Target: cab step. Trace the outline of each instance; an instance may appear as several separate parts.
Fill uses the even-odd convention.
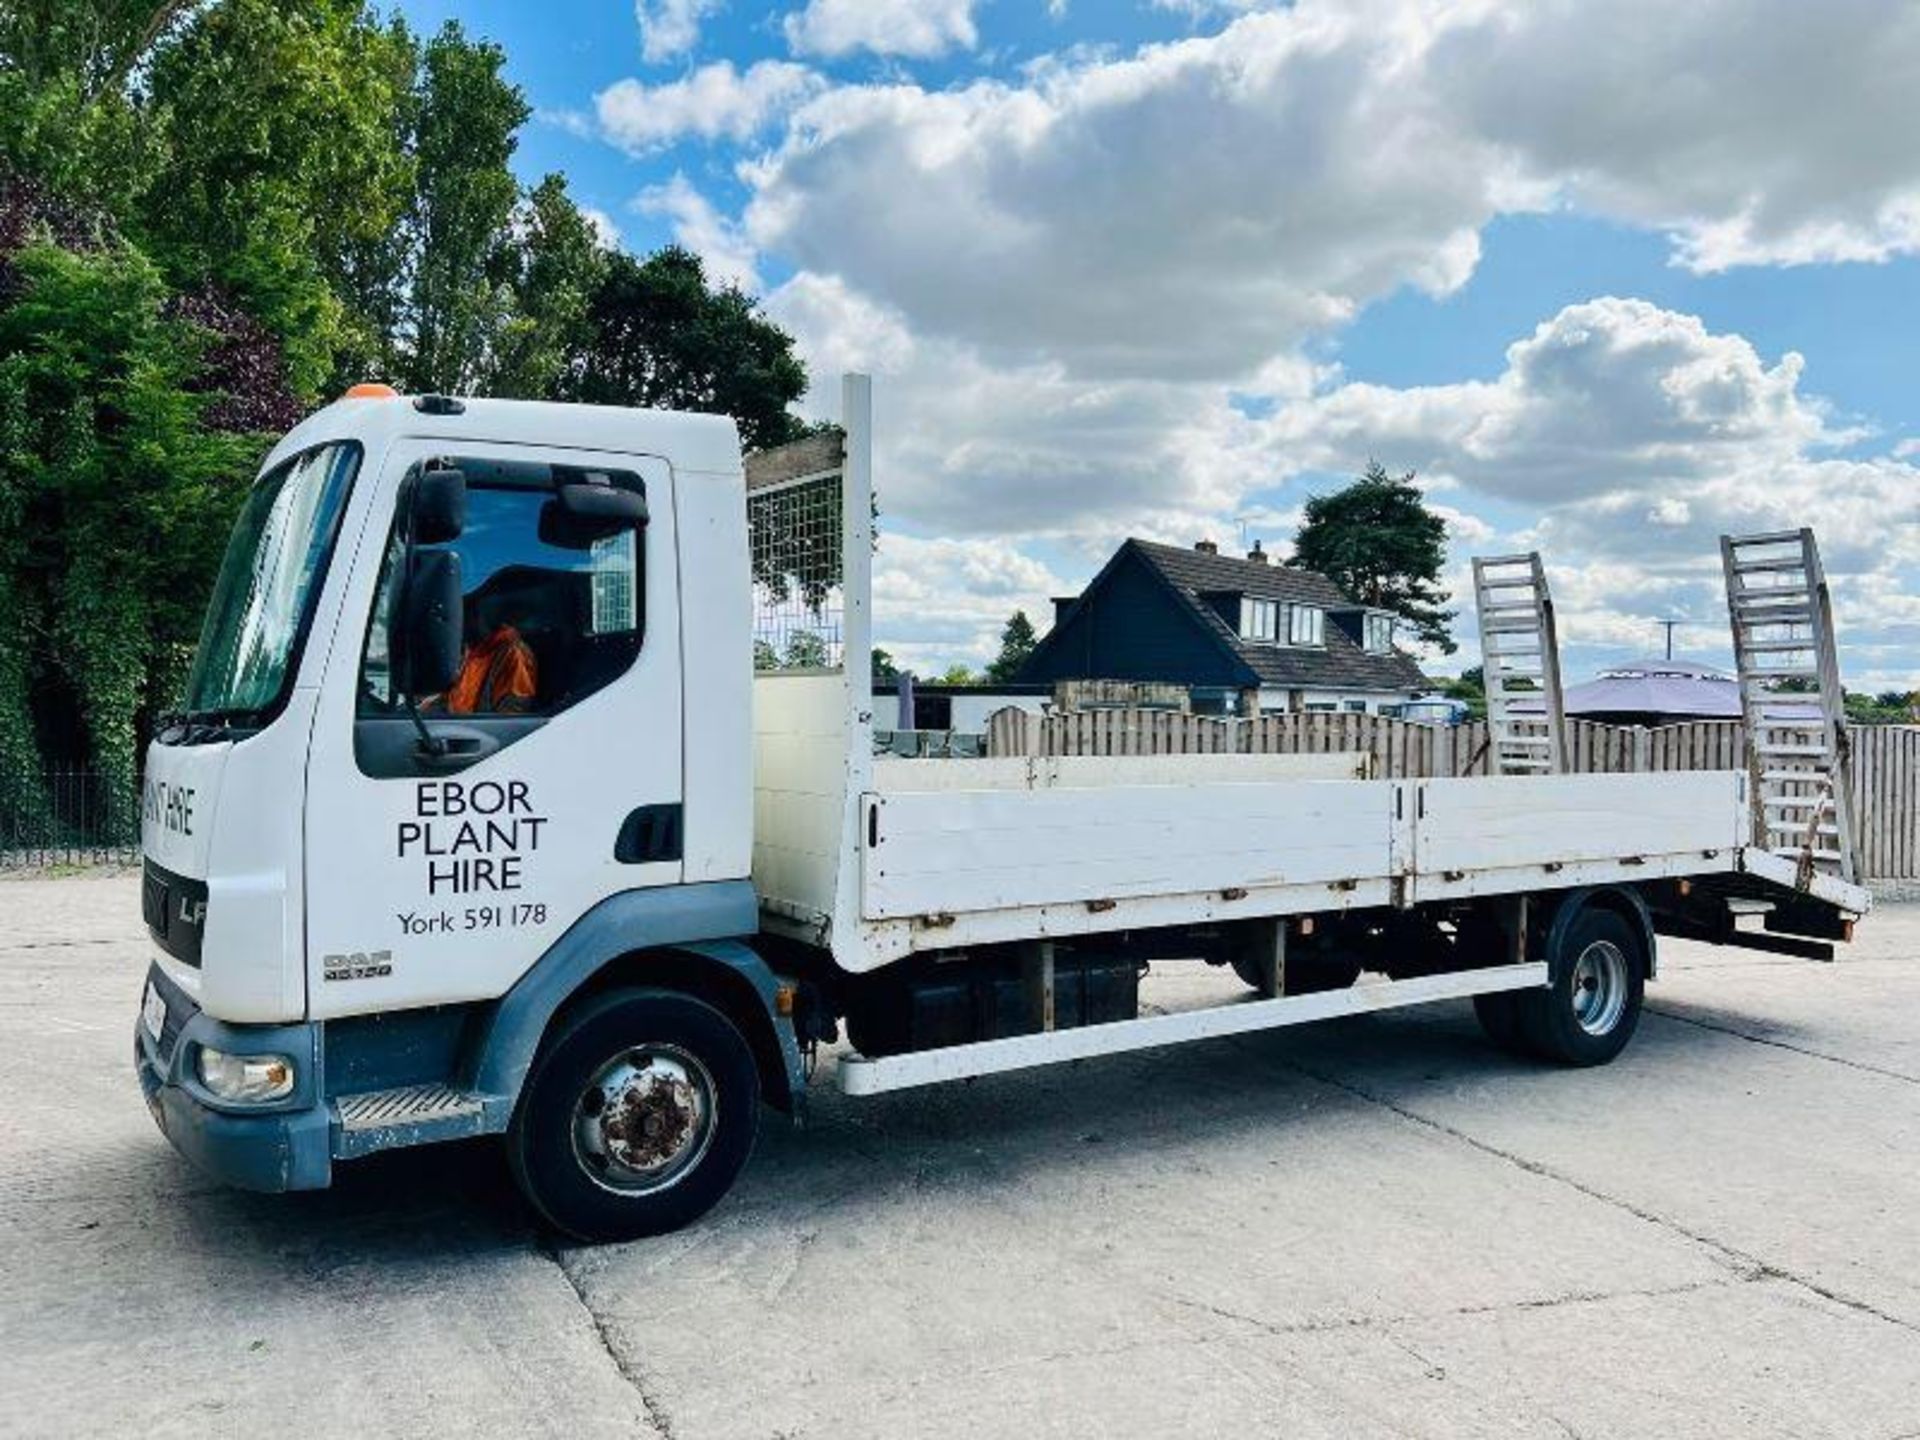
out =
[[[334,1102],[335,1120],[333,1148],[334,1158],[345,1159],[387,1149],[488,1133],[486,1097],[434,1082],[340,1096]]]

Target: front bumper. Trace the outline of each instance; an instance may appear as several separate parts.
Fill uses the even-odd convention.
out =
[[[150,1110],[163,1133],[184,1157],[217,1179],[241,1188],[270,1192],[325,1188],[331,1181],[330,1113],[320,1094],[321,1028],[314,1024],[232,1026],[207,1016],[154,964],[147,980],[166,999],[166,1017],[158,1039],[136,1018],[134,1053],[136,1071]],[[293,1056],[297,1078],[292,1095],[268,1105],[242,1106],[221,1102],[201,1087],[194,1069],[196,1049],[202,1044],[237,1054],[272,1052]]]

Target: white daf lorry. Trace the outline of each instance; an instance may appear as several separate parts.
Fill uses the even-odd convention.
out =
[[[134,1035],[138,1077],[157,1122],[180,1152],[225,1181],[269,1192],[328,1186],[336,1166],[394,1147],[497,1134],[531,1204],[557,1229],[588,1240],[656,1233],[691,1221],[720,1199],[747,1160],[763,1105],[798,1115],[817,1046],[850,1036],[833,1072],[854,1095],[1469,995],[1496,1041],[1566,1064],[1606,1062],[1632,1035],[1660,932],[1806,951],[1846,936],[1869,902],[1849,867],[1839,721],[1753,711],[1749,720],[1802,729],[1744,772],[1564,774],[1545,590],[1486,571],[1480,601],[1496,713],[1494,776],[1462,779],[1372,779],[1363,756],[1210,755],[876,759],[868,675],[872,519],[867,382],[847,378],[845,445],[814,445],[747,475],[732,422],[702,415],[351,391],[278,444],[241,507],[181,707],[156,731],[143,776],[144,916],[156,946]],[[1819,698],[1838,707],[1823,584],[1780,535],[1728,550],[1736,635],[1819,670]],[[1149,963],[1229,962],[1251,990],[1210,1008],[1142,1016],[1137,981]],[[1735,925],[1735,908],[1766,911],[1764,932]]]

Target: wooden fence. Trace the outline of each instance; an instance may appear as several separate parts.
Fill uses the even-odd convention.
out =
[[[1084,711],[1043,716],[1009,707],[990,717],[987,735],[988,756],[1367,752],[1382,778],[1452,777],[1487,773],[1487,725],[1476,720],[1453,728],[1360,714],[1311,712],[1242,719],[1205,717],[1157,710]],[[1864,873],[1876,879],[1920,878],[1920,726],[1865,726],[1851,728],[1855,813],[1861,830]],[[1585,773],[1745,768],[1745,727],[1734,721],[1695,722],[1656,728],[1618,727],[1577,720],[1567,722],[1572,769]]]

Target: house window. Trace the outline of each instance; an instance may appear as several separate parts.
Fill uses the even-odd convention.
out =
[[[1324,642],[1324,611],[1318,608],[1304,605],[1291,605],[1289,609],[1288,639],[1290,644],[1297,646],[1321,646]]]
[[[1391,649],[1393,637],[1393,616],[1384,614],[1368,613],[1365,618],[1365,649],[1371,652],[1385,652]]]
[[[1248,598],[1242,600],[1242,623],[1241,634],[1244,639],[1273,643],[1278,640],[1279,606],[1275,601]]]
[[[1350,713],[1365,714],[1367,710],[1367,702],[1363,700],[1349,700],[1344,703],[1344,709]]]

